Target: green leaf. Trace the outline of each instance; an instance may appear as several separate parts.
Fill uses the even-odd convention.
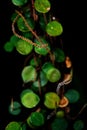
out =
[[[13,13],[11,16],[11,21],[12,21],[16,18],[17,14],[18,13],[14,12]]]
[[[46,77],[45,73],[42,71],[40,71],[40,78],[41,86],[45,86],[47,84],[48,80]]]
[[[29,65],[30,66],[25,66],[23,69],[21,74],[23,82],[26,83],[30,82],[35,81],[37,77],[37,73],[35,68],[33,66]]]
[[[38,127],[43,125],[44,123],[44,117],[42,113],[38,112],[32,112],[30,116],[28,117],[27,122],[27,123],[32,125],[34,127]]]
[[[27,3],[27,0],[12,0],[12,3],[16,6],[22,6]]]
[[[22,129],[21,125],[17,122],[15,121],[11,121],[13,122],[9,122],[5,128],[5,130],[22,130]]]
[[[40,26],[43,32],[44,31],[46,30],[46,24],[44,22],[40,22]]]
[[[12,52],[14,48],[14,45],[9,41],[5,43],[4,46],[4,50],[7,52]]]
[[[22,32],[22,33],[24,37],[32,40],[33,39],[33,35],[30,31],[28,32]]]
[[[53,36],[58,36],[62,34],[63,32],[63,28],[60,22],[56,21],[52,21],[48,23],[46,27],[46,31],[48,35]]]
[[[4,50],[8,52],[12,52],[15,47],[17,42],[18,42],[19,38],[14,35],[11,36],[9,41],[5,43],[4,48]]]
[[[35,67],[39,66],[39,65],[41,61],[41,59],[39,58],[34,59],[36,58],[32,58],[30,61],[30,65],[34,66]]]
[[[17,36],[13,35],[10,37],[10,41],[13,46],[16,46],[16,44],[19,40],[19,38]]]
[[[42,71],[46,74],[49,69],[53,67],[54,67],[52,63],[50,62],[45,62],[42,66]]]
[[[20,17],[17,21],[17,25],[18,29],[22,32],[29,32],[30,31],[26,25],[25,24],[24,20]],[[35,25],[34,21],[30,18],[26,18],[26,20],[29,25],[32,29],[33,30],[35,26]]]
[[[55,68],[55,66],[52,66],[54,65],[50,62],[45,62],[42,67],[42,71],[46,74],[46,76],[49,81],[54,83],[55,82],[59,81],[59,80],[61,77],[61,73],[59,69]]]
[[[35,0],[34,4],[36,11],[40,12],[41,13],[46,13],[50,10],[51,6],[50,2],[47,0]]]
[[[53,53],[55,56],[55,57],[56,62],[60,62],[58,63],[63,62],[65,61],[65,54],[63,50],[59,48],[55,48],[55,51],[54,49]]]
[[[60,110],[56,112],[56,117],[61,118],[65,117],[64,116],[64,111],[62,110]]]
[[[27,130],[27,124],[23,122],[19,123],[21,124],[22,130]]]
[[[22,105],[27,108],[32,108],[36,106],[39,102],[40,100],[39,96],[32,91],[29,90],[27,89],[22,91],[20,96]],[[26,90],[27,90],[27,91],[26,92]]]
[[[47,92],[45,95],[44,101],[44,105],[49,109],[53,109],[57,108],[59,104],[60,98],[55,92]]]
[[[44,44],[48,44],[48,49],[41,47],[34,46],[36,47],[34,47],[34,51],[38,54],[45,56],[47,55],[50,50],[49,44],[48,43],[44,38],[40,38],[43,45]],[[41,45],[41,43],[36,39],[35,38],[35,43],[38,43],[36,44]]]
[[[39,23],[42,30],[42,31],[46,31],[46,23],[44,18],[43,15],[39,15]]]
[[[60,72],[57,68],[51,68],[47,73],[47,78],[49,81],[55,83],[53,82],[58,82],[59,81],[61,77],[61,73]]]
[[[84,122],[81,120],[76,120],[73,125],[74,130],[83,130],[84,126]]]
[[[8,109],[10,114],[15,115],[19,115],[21,111],[21,104],[19,102],[15,101],[13,101],[13,104],[10,104]],[[12,107],[12,105],[13,105],[13,106]]]
[[[67,130],[68,124],[67,120],[64,118],[55,118],[51,125],[52,129],[53,130]]]
[[[69,89],[65,94],[65,95],[68,99],[70,103],[75,103],[79,100],[80,96],[79,92],[77,90],[73,89]]]
[[[31,16],[31,9],[29,7],[25,6],[23,9],[24,15],[25,18],[30,19],[28,18],[32,19],[30,18]]]
[[[16,43],[16,50],[22,55],[27,55],[32,52],[33,48],[33,45],[28,43],[28,42],[25,41],[21,39]]]
[[[46,77],[45,73],[42,71],[40,71],[40,76],[39,74],[40,81],[37,80],[36,81],[32,83],[32,87],[31,88],[35,91],[37,92],[39,89],[39,82],[40,82],[41,88],[42,90],[44,86],[48,83],[48,79]]]

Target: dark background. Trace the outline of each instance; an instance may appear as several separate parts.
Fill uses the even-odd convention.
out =
[[[81,86],[77,88],[81,91],[83,104],[86,102],[87,103],[87,78],[87,54],[87,50],[86,46],[87,42],[87,36],[86,27],[87,29],[86,20],[86,12],[85,3],[80,3],[80,1],[76,3],[76,1],[72,1],[66,0],[67,1],[62,0],[56,1],[58,0],[51,0],[52,2],[52,6],[54,15],[59,18],[61,19],[64,29],[63,37],[63,41],[66,53],[70,56],[73,64],[74,72],[74,76],[76,77],[75,82],[77,81],[79,82],[78,85]],[[20,73],[22,65],[24,61],[24,59],[20,58],[22,57],[14,53],[6,53],[3,48],[3,45],[9,40],[11,35],[12,35],[11,26],[10,15],[11,17],[12,12],[14,12],[14,7],[11,3],[10,0],[5,0],[7,1],[2,1],[0,4],[0,81],[0,107],[0,126],[2,127],[0,130],[4,129],[3,128],[6,124],[9,119],[9,116],[7,110],[8,104],[11,97],[16,95],[17,96],[19,95],[21,87],[20,78]],[[86,109],[84,113],[83,113],[85,118],[86,118],[87,121],[87,111]],[[73,87],[77,87],[75,84],[72,84],[76,86]]]

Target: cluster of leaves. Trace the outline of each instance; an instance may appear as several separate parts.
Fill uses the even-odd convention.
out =
[[[12,52],[15,48],[18,54],[21,55],[26,56],[25,65],[22,71],[21,72],[21,76],[24,86],[25,86],[20,95],[20,102],[18,101],[14,101],[14,99],[12,99],[8,109],[10,114],[14,115],[12,116],[17,116],[21,114],[23,108],[24,106],[25,112],[28,108],[29,112],[26,120],[20,121],[13,121],[9,122],[5,128],[5,130],[18,130],[37,129],[42,126],[45,130],[45,124],[52,118],[52,122],[51,120],[50,126],[52,130],[56,130],[60,129],[62,130],[66,130],[68,126],[68,122],[67,119],[65,115],[68,113],[65,108],[70,104],[68,103],[74,103],[78,101],[80,96],[78,91],[77,91],[73,89],[69,89],[65,94],[64,89],[64,85],[65,85],[69,84],[72,80],[72,64],[68,56],[66,59],[66,56],[63,50],[61,43],[60,37],[63,33],[63,27],[61,23],[61,22],[51,15],[51,5],[52,7],[50,0],[11,0],[12,4],[14,5],[16,9],[12,16],[11,15],[12,24],[12,28],[13,34],[9,40],[9,41],[5,43],[4,47],[5,51],[10,52]],[[74,130],[80,130],[84,127],[84,123],[80,120],[75,123],[73,127]],[[65,74],[65,69],[70,70],[68,74]],[[59,82],[58,90],[56,93],[56,89]],[[60,88],[63,88],[61,92],[59,93]]]

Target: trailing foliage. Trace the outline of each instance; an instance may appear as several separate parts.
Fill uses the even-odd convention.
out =
[[[63,41],[62,37],[63,33],[63,26],[61,20],[56,18],[52,14],[52,4],[50,0],[11,0],[12,4],[14,5],[15,9],[11,17],[12,25],[12,30],[13,34],[10,38],[9,41],[6,42],[4,46],[4,50],[9,53],[13,51],[18,54],[24,57],[25,57],[24,64],[23,68],[21,68],[20,76],[22,81],[21,86],[24,86],[24,88],[21,88],[21,92],[19,96],[19,100],[18,101],[14,100],[14,96],[11,100],[11,103],[9,104],[8,111],[13,117],[13,121],[9,122],[5,128],[5,130],[21,130],[36,129],[43,128],[43,130],[47,129],[58,130],[67,130],[68,126],[69,126],[68,121],[70,120],[76,119],[81,112],[76,115],[78,116],[73,117],[70,116],[70,112],[71,106],[72,105],[80,100],[80,94],[77,90],[68,88],[72,82],[73,76],[73,69],[72,62],[69,56],[67,56],[64,50],[63,45]],[[83,122],[80,121],[76,121],[78,122],[75,122],[73,128],[76,130],[80,130],[85,127],[84,126]],[[18,116],[22,115],[22,111],[24,115],[28,109],[27,117],[20,120],[15,120],[14,116]]]

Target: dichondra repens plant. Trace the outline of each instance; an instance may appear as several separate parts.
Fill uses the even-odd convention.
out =
[[[72,120],[77,119],[78,115],[81,113],[82,109],[81,110],[75,117],[70,117],[69,112],[70,114],[70,104],[74,104],[75,103],[80,99],[80,95],[78,91],[69,87],[68,89],[69,84],[72,82],[73,75],[73,71],[72,62],[69,56],[66,55],[64,51],[63,44],[62,36],[63,34],[63,27],[60,19],[55,18],[55,16],[53,16],[52,9],[52,5],[50,0],[11,0],[12,4],[14,5],[15,9],[11,17],[12,25],[12,30],[13,34],[10,38],[8,42],[5,43],[4,47],[5,51],[10,52],[10,53],[15,50],[16,52],[14,53],[19,53],[19,55],[24,56],[25,56],[24,66],[21,71],[20,74],[22,80],[23,88],[21,88],[21,92],[19,96],[21,100],[14,100],[14,98],[12,98],[8,108],[8,112],[13,116],[13,120],[6,125],[5,130],[20,130],[37,129],[41,128],[44,130],[49,129],[56,130],[60,129],[61,130],[66,130],[68,127],[68,119]],[[84,126],[84,122],[81,120],[76,120],[76,121],[73,127],[74,130],[81,130]],[[28,110],[26,119],[16,120],[14,120],[14,116],[18,116],[22,115],[22,110],[23,108],[26,112]],[[83,107],[85,108],[87,104]]]

